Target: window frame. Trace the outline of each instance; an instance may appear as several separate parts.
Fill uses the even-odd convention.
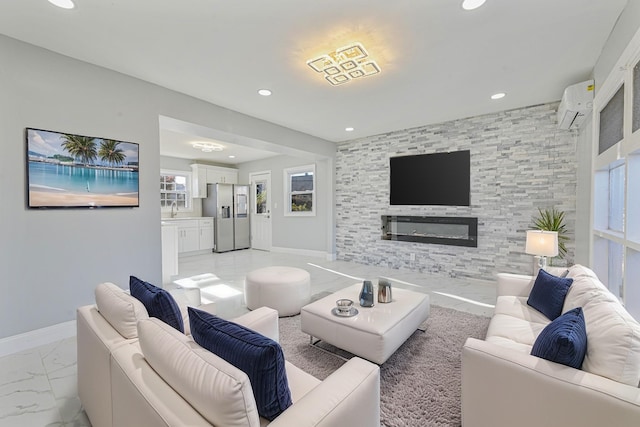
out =
[[[591,225],[589,264],[603,284],[616,296],[634,318],[640,319],[640,286],[637,281],[640,271],[640,229],[637,218],[640,213],[640,152],[640,126],[633,123],[635,114],[637,122],[640,112],[640,35],[636,34],[631,41],[595,95],[593,105],[593,119],[591,135],[592,140]],[[601,114],[619,92],[623,92],[622,129],[622,139],[609,147],[600,145],[602,120],[607,120],[607,114]],[[622,217],[621,226],[612,227],[612,212],[622,209]],[[619,181],[612,180],[612,173],[618,173]],[[625,169],[617,169],[621,165]]]
[[[316,164],[309,164],[293,167],[283,169],[284,192],[284,216],[290,216],[307,217],[316,216],[316,206],[317,202],[316,191]],[[292,182],[291,180],[293,176],[302,174],[303,173],[311,173],[313,177],[312,190],[310,191],[291,192]],[[291,199],[293,195],[310,194],[312,202],[311,211],[292,211]]]
[[[185,201],[186,207],[178,207],[178,210],[182,212],[193,212],[192,181],[192,172],[184,170],[160,169],[160,179],[164,176],[184,176],[186,179],[186,183],[185,185],[186,189],[184,192],[180,191],[168,191],[160,189],[160,194],[166,193],[185,194]],[[162,206],[162,196],[161,198],[161,212],[171,212],[171,206]]]

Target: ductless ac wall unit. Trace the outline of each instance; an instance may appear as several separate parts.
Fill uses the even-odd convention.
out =
[[[567,87],[564,91],[562,99],[558,108],[557,116],[558,118],[558,127],[565,130],[578,129],[583,124],[587,117],[591,112],[593,107],[594,89],[594,80],[589,80]]]

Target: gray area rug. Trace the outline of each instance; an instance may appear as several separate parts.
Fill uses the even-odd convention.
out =
[[[485,338],[489,318],[432,305],[430,316],[422,326],[425,332],[418,330],[381,366],[381,424],[386,427],[415,426],[461,426],[460,396],[461,392],[461,350],[467,337]],[[345,362],[339,358],[309,345],[309,336],[300,331],[300,316],[280,318],[280,341],[287,360],[319,379],[324,379]],[[321,343],[327,349],[338,350],[328,344]],[[336,351],[349,358],[350,354],[343,351]]]

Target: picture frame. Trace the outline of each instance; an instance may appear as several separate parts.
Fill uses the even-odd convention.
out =
[[[27,183],[27,207],[31,209],[88,208],[124,207],[129,208],[139,207],[139,144],[131,142],[32,128],[25,128]]]

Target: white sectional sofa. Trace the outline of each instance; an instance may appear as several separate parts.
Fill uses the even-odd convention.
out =
[[[101,284],[96,290],[96,304],[77,308],[78,382],[79,397],[93,427],[116,427],[209,426],[216,425],[213,420],[235,420],[224,424],[236,426],[330,426],[353,425],[378,427],[380,423],[380,375],[378,366],[358,358],[352,359],[322,382],[286,361],[285,366],[293,404],[272,421],[258,417],[248,377],[241,371],[201,347],[188,335],[182,334],[157,319],[150,319],[142,304],[114,284]],[[241,316],[233,321],[278,341],[278,311],[263,307]],[[148,353],[146,358],[143,347]]]
[[[574,279],[565,298],[562,313],[581,306],[586,324],[587,344],[586,354],[581,370],[530,355],[531,349],[538,335],[551,321],[527,304],[527,300],[536,277],[499,273],[497,285],[498,298],[485,340],[469,338],[464,345],[462,357],[462,418],[464,427],[537,426],[600,426],[637,427],[640,423],[640,326],[598,279],[591,269],[578,265],[568,268],[567,277]],[[557,275],[566,269],[551,271]]]

